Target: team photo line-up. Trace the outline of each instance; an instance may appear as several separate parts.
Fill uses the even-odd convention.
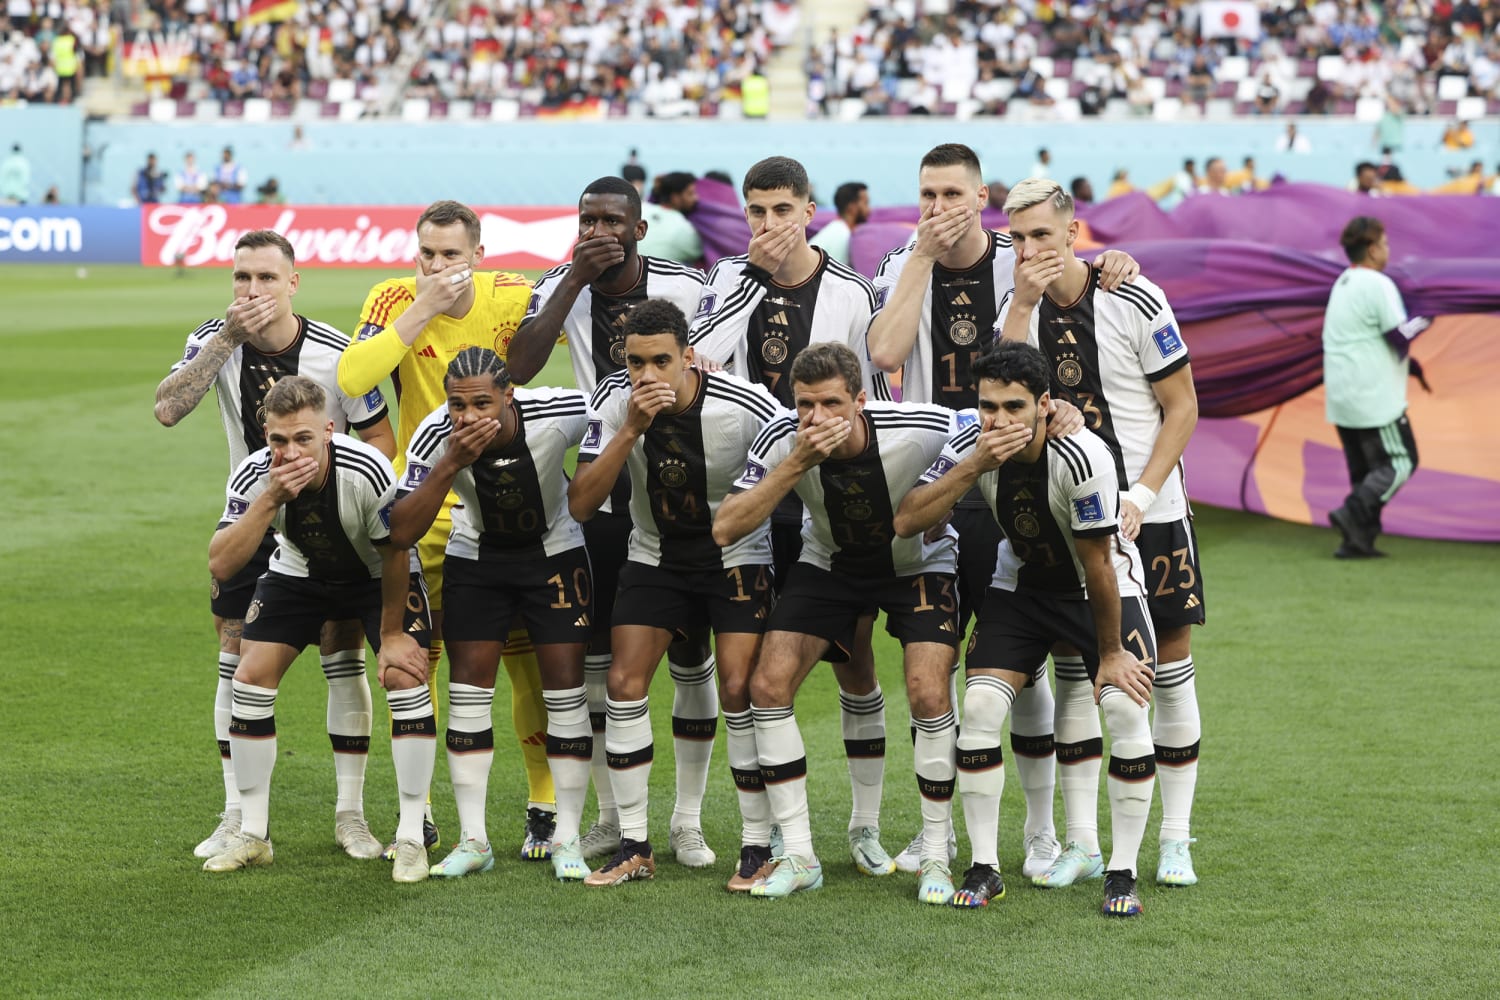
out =
[[[1161,794],[1157,884],[1195,885],[1190,824],[1201,733],[1189,633],[1206,619],[1202,575],[1180,461],[1198,418],[1188,348],[1164,294],[1124,252],[1078,259],[1072,197],[1052,180],[1024,180],[1007,195],[1008,233],[981,225],[989,193],[972,149],[943,143],[918,165],[920,223],[869,281],[806,239],[814,208],[803,166],[779,155],[750,166],[742,185],[749,246],[703,271],[639,252],[648,227],[635,185],[604,176],[582,190],[572,259],[537,278],[481,270],[480,221],[465,205],[439,200],[420,215],[414,274],[378,282],[366,297],[355,336],[293,311],[300,279],[290,243],[271,230],[243,233],[234,249],[232,304],[189,335],[185,352],[157,389],[156,419],[172,427],[215,389],[233,470],[210,551],[211,609],[220,644],[214,714],[225,798],[219,825],[193,851],[212,873],[272,864],[269,816],[279,682],[302,649],[316,643],[328,686],[327,726],[336,767],[335,842],[354,859],[389,858],[396,882],[476,875],[496,864],[486,820],[496,679],[503,665],[528,786],[520,855],[590,888],[655,877],[647,793],[654,752],[648,689],[664,653],[673,686],[671,720],[676,786],[666,845],[679,865],[715,865],[700,819],[721,714],[742,834],[728,890],[772,899],[822,887],[825,877],[812,837],[796,690],[821,660],[833,666],[852,795],[847,847],[860,874],[916,873],[921,903],[971,908],[1004,896],[998,842],[1005,724],[1025,807],[1020,876],[1043,889],[1102,879],[1104,914],[1139,916],[1138,864],[1155,786]],[[888,725],[871,639],[879,613],[901,649],[922,825],[893,856],[879,827]],[[374,647],[388,710],[400,819],[388,844],[366,822],[363,786],[374,715],[364,643]],[[429,792],[442,736],[461,831],[441,861]],[[557,343],[569,352],[576,389],[533,385]],[[970,864],[956,876],[955,790],[964,816]],[[448,650],[447,717],[439,729],[438,662]],[[394,430],[380,384],[390,377],[400,400]],[[1103,771],[1110,833],[1101,846],[1098,811]],[[1054,828],[1054,797],[1060,789],[1066,823]],[[599,811],[584,825],[590,785]]]

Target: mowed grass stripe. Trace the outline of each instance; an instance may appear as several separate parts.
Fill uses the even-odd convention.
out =
[[[540,993],[557,996],[1068,996],[1131,991],[1163,996],[1446,996],[1482,993],[1500,970],[1491,866],[1500,783],[1489,765],[1500,702],[1490,677],[1500,624],[1495,548],[1383,538],[1390,560],[1353,564],[1332,561],[1333,532],[1210,510],[1199,511],[1211,624],[1194,638],[1206,735],[1195,821],[1200,886],[1173,892],[1154,887],[1156,811],[1141,856],[1146,918],[1121,925],[1098,916],[1099,882],[1050,893],[1020,883],[1021,802],[1012,768],[1002,810],[1001,856],[1008,896],[980,913],[933,912],[914,902],[914,879],[858,877],[843,847],[849,797],[832,676],[818,670],[796,705],[808,748],[815,837],[829,876],[824,891],[778,903],[729,898],[722,888],[737,852],[738,818],[722,745],[716,749],[703,822],[720,863],[701,872],[675,866],[665,844],[673,789],[667,681],[655,685],[657,759],[651,782],[658,881],[604,892],[553,883],[548,866],[516,859],[526,789],[507,723],[509,688],[499,681],[489,822],[499,861],[493,873],[451,884],[393,887],[383,863],[353,863],[332,844],[333,771],[324,726],[324,685],[314,652],[294,664],[278,704],[279,750],[271,817],[277,864],[234,877],[207,876],[187,852],[209,829],[222,798],[209,711],[217,657],[206,606],[206,550],[229,468],[213,399],[171,431],[151,418],[152,392],[193,328],[229,301],[227,273],[174,278],[169,271],[6,268],[0,275],[8,328],[12,335],[0,379],[0,478],[7,524],[0,619],[7,679],[0,770],[1,979],[10,995],[446,995]],[[898,649],[878,632],[889,741],[883,841],[894,853],[918,827]],[[375,272],[308,272],[297,308],[349,332]],[[379,690],[365,801],[377,836],[391,833],[396,801]],[[440,748],[433,798],[446,841],[458,832]],[[567,384],[566,353],[557,350],[541,382]]]

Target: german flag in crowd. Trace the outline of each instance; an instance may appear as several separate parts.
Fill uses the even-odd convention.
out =
[[[289,21],[296,17],[299,7],[299,0],[250,0],[245,10],[244,23],[251,25]]]

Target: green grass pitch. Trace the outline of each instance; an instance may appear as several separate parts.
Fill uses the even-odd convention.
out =
[[[729,897],[722,888],[737,850],[738,818],[722,746],[716,751],[704,827],[721,860],[712,870],[685,871],[665,857],[672,782],[666,682],[656,685],[659,758],[653,777],[653,821],[662,860],[656,881],[603,892],[552,882],[549,866],[516,858],[525,793],[517,752],[502,736],[492,778],[490,823],[500,859],[494,872],[450,884],[392,885],[385,862],[351,862],[332,843],[333,776],[323,722],[324,686],[313,655],[292,668],[279,703],[280,750],[272,801],[276,865],[230,877],[204,874],[189,850],[212,826],[222,798],[210,720],[216,649],[207,608],[206,545],[221,506],[228,459],[213,401],[171,431],[152,420],[153,390],[195,326],[228,304],[227,272],[9,267],[0,272],[0,486],[4,515],[0,611],[5,690],[0,706],[0,994],[11,996],[862,996],[1448,996],[1489,994],[1497,980],[1497,749],[1500,568],[1495,548],[1385,539],[1391,559],[1353,565],[1332,560],[1333,532],[1209,509],[1198,513],[1211,616],[1195,648],[1205,731],[1194,831],[1200,886],[1171,892],[1154,887],[1156,814],[1142,854],[1144,918],[1120,924],[1099,916],[1100,883],[1047,893],[1020,883],[1020,797],[1013,775],[1001,810],[1006,899],[976,913],[924,908],[911,876],[859,877],[842,846],[848,799],[832,677],[815,672],[797,706],[810,757],[814,831],[828,874],[824,890],[777,903]],[[919,825],[897,648],[884,636],[878,648],[890,737],[883,829],[895,851]],[[349,331],[375,272],[305,272],[298,310]],[[395,794],[380,692],[365,800],[378,836],[392,831]],[[433,798],[446,840],[458,833],[441,747]],[[567,381],[566,357],[558,350],[544,379]],[[505,691],[497,699],[497,731],[504,732]]]

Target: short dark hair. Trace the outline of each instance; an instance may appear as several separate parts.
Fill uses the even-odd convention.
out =
[[[658,175],[652,185],[652,198],[659,202],[669,199],[681,193],[697,182],[696,176],[690,172],[680,171],[674,171]]]
[[[862,389],[863,373],[859,359],[849,347],[835,341],[824,341],[808,346],[793,359],[791,370],[792,382],[810,385],[834,379],[842,379],[851,396],[857,396]]]
[[[479,219],[472,209],[456,200],[441,200],[431,204],[419,217],[416,228],[418,232],[426,224],[442,227],[458,224],[463,224],[472,245],[477,246],[481,241],[481,229]]]
[[[638,181],[643,183],[646,179],[646,172],[644,168],[638,164],[626,164],[622,167],[621,174],[621,178],[628,182],[634,182]]]
[[[931,167],[964,166],[978,179],[982,179],[982,171],[979,158],[973,149],[966,145],[958,143],[945,143],[934,147],[923,156],[919,166],[919,171]]]
[[[806,171],[802,164],[796,160],[785,156],[772,156],[759,161],[748,170],[742,184],[742,195],[747,196],[752,191],[771,191],[783,189],[789,189],[795,198],[808,198],[810,194],[810,182]]]
[[[845,209],[859,201],[860,194],[868,189],[866,184],[862,182],[852,181],[840,185],[836,190],[834,196],[834,206],[837,213],[841,215]]]
[[[1378,241],[1385,232],[1383,222],[1371,216],[1357,216],[1348,222],[1340,235],[1340,242],[1350,263],[1358,264],[1366,258],[1369,248]]]
[[[1355,171],[1356,175],[1366,170],[1378,170],[1378,166],[1374,163],[1369,161],[1361,161],[1356,164]]]
[[[326,393],[319,384],[304,376],[292,375],[277,380],[264,397],[264,411],[266,415],[288,416],[310,409],[323,413],[326,409]]]
[[[244,232],[235,243],[234,249],[255,249],[265,247],[273,247],[279,250],[291,264],[295,265],[295,252],[293,246],[283,235],[271,230],[262,229]]]
[[[671,301],[664,299],[649,299],[633,309],[628,315],[624,328],[625,337],[633,335],[650,336],[668,333],[673,335],[679,347],[685,349],[688,345],[688,322],[680,308]]]
[[[990,379],[1005,384],[1022,384],[1037,400],[1050,389],[1050,377],[1046,358],[1038,349],[1024,342],[999,340],[972,362],[971,372],[976,384],[981,379]]]
[[[642,210],[640,194],[628,180],[619,177],[605,176],[597,179],[585,187],[580,198],[580,206],[583,197],[590,195],[616,195],[626,198],[630,209],[636,219],[640,218]]]
[[[506,364],[492,349],[475,346],[470,346],[461,351],[448,365],[443,380],[445,390],[453,380],[488,375],[492,376],[494,385],[497,389],[504,389],[510,386],[512,380]]]
[[[733,187],[733,180],[730,174],[726,171],[719,169],[708,170],[703,176],[703,179],[717,181]]]

